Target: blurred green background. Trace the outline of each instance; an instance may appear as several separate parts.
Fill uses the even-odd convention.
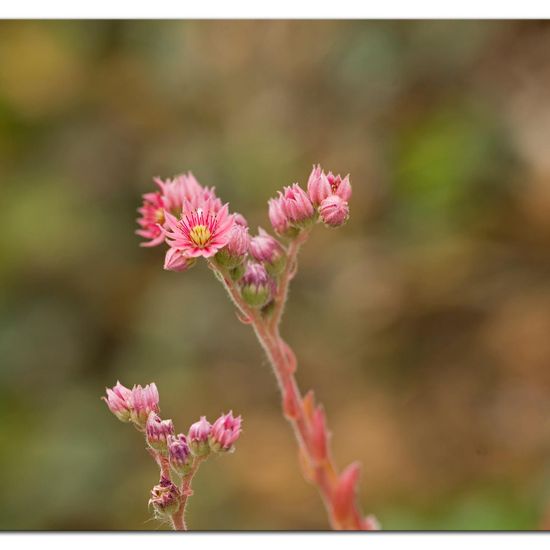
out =
[[[11,21],[0,26],[0,529],[158,529],[146,506],[157,472],[138,433],[115,420],[100,399],[106,385],[157,382],[163,411],[182,430],[203,413],[212,418],[230,408],[244,416],[246,426],[235,455],[205,464],[197,478],[187,520],[192,529],[325,529],[328,523],[318,494],[301,477],[291,430],[281,415],[276,384],[250,328],[238,323],[228,299],[203,263],[184,275],[162,271],[162,249],[144,250],[134,232],[140,195],[152,188],[152,176],[168,177],[190,169],[252,223],[267,226],[266,202],[283,184],[306,182],[312,163],[352,176],[352,220],[337,232],[318,227],[303,254],[282,331],[301,361],[298,376],[303,390],[313,387],[326,406],[338,464],[362,460],[361,501],[364,511],[376,514],[386,529],[536,529],[550,524],[550,101],[550,24],[542,22],[194,21]]]

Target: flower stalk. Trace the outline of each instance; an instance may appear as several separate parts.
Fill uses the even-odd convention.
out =
[[[192,481],[202,463],[211,455],[224,453],[234,450],[234,444],[241,434],[241,416],[234,418],[232,412],[221,415],[214,423],[216,431],[204,416],[190,426],[186,435],[182,433],[175,435],[172,419],[162,420],[159,414],[159,395],[154,382],[146,387],[134,386],[132,391],[118,382],[114,387],[106,389],[107,397],[103,398],[112,413],[122,422],[132,422],[137,430],[144,434],[147,445],[147,450],[159,467],[160,481],[152,488],[149,504],[158,519],[170,522],[174,530],[187,531],[185,516],[188,499],[193,495]],[[143,419],[146,411],[150,411],[144,424]]]
[[[281,336],[280,327],[291,281],[296,274],[298,253],[317,222],[332,228],[342,226],[349,219],[349,202],[352,192],[349,176],[343,178],[330,172],[326,175],[319,165],[314,166],[307,183],[307,192],[296,183],[286,187],[268,202],[268,216],[276,235],[286,241],[286,245],[260,228],[257,236],[249,237],[247,220],[238,213],[231,214],[215,195],[213,188],[204,188],[189,175],[157,183],[161,189],[170,189],[170,195],[144,195],[138,234],[150,240],[146,246],[157,246],[159,232],[165,235],[169,248],[166,255],[165,270],[183,271],[192,265],[195,258],[204,257],[210,268],[222,283],[235,306],[241,322],[251,325],[270,362],[281,392],[283,413],[292,426],[298,444],[300,461],[306,478],[318,488],[328,514],[331,528],[341,530],[373,530],[379,528],[373,516],[363,517],[356,498],[360,469],[357,462],[340,472],[333,460],[330,448],[330,437],[324,408],[315,401],[313,392],[302,395],[295,376],[297,361],[294,352]],[[182,503],[172,518],[175,526],[181,526],[190,484],[196,469],[192,469],[180,488]],[[220,419],[215,424],[224,439],[212,448],[223,449],[233,436]],[[202,459],[199,443],[193,442],[197,469]],[[123,409],[117,413],[124,418],[128,413]],[[178,215],[175,211],[174,204],[182,208]]]

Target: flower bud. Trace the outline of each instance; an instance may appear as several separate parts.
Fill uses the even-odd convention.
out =
[[[234,215],[234,221],[235,223],[244,227],[248,227],[248,223],[246,219],[242,214],[236,212],[232,215]]]
[[[168,436],[173,435],[174,431],[173,423],[171,419],[163,420],[154,412],[151,412],[147,420],[146,427],[146,436],[147,442],[151,448],[164,453],[167,449],[167,440]]]
[[[192,453],[196,456],[203,456],[209,453],[210,450],[208,442],[212,427],[210,423],[205,419],[207,417],[201,416],[200,420],[191,425],[188,435],[189,446]]]
[[[270,199],[268,202],[268,212],[270,221],[274,230],[280,235],[285,235],[289,232],[290,224],[287,216],[284,210],[282,205],[283,201],[281,196]]]
[[[306,226],[313,221],[315,213],[313,206],[306,192],[296,183],[291,186],[284,187],[282,198],[282,206],[283,210],[291,224],[300,228]]]
[[[264,266],[261,264],[253,262],[249,262],[246,267],[246,271],[240,281],[241,291],[241,295],[248,305],[259,308],[265,305],[270,298],[272,284]]]
[[[324,224],[330,227],[337,227],[343,225],[347,220],[349,216],[349,208],[348,203],[337,195],[331,195],[322,201],[319,207],[319,214]]]
[[[226,245],[216,254],[215,258],[220,265],[229,269],[232,269],[238,266],[243,262],[248,250],[250,238],[248,232],[248,227],[237,223],[234,223],[230,233],[229,239]]]
[[[173,248],[169,248],[167,251],[165,256],[164,269],[170,271],[181,272],[185,271],[191,267],[196,263],[196,259],[185,256],[180,250]]]
[[[241,425],[242,421],[241,417],[234,418],[231,411],[227,414],[223,414],[214,422],[209,439],[210,447],[214,452],[224,452],[231,451],[234,443],[238,438],[241,432]]]
[[[164,517],[172,514],[180,507],[180,494],[178,488],[168,479],[163,476],[158,484],[152,488],[151,497],[149,501],[149,505],[152,505],[156,513],[160,516]]]
[[[318,206],[325,198],[332,194],[331,187],[327,178],[322,171],[320,165],[314,166],[309,178],[307,185],[307,189],[309,197],[314,206]]]
[[[168,449],[168,455],[170,464],[176,472],[182,475],[186,475],[191,470],[192,464],[192,457],[190,449],[188,445],[186,436],[183,434],[178,434],[177,436],[169,435],[167,439]]]
[[[112,413],[120,420],[124,422],[129,422],[131,419],[131,413],[132,407],[131,400],[132,390],[123,386],[118,380],[117,383],[112,389],[106,388],[107,397],[101,397],[106,403]]]
[[[139,385],[132,387],[131,404],[131,420],[135,423],[138,428],[143,429],[151,412],[159,413],[159,396],[156,384],[152,383],[143,388]]]
[[[279,275],[283,271],[286,261],[286,255],[283,247],[278,241],[261,228],[259,228],[257,236],[253,237],[250,241],[249,250],[252,257],[257,261],[263,264],[270,275],[275,276]]]

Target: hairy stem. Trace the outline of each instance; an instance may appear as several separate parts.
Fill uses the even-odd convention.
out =
[[[244,302],[236,285],[215,263],[211,261],[210,266],[221,281],[245,321],[253,326],[256,335],[268,357],[283,397],[283,413],[292,426],[299,448],[306,476],[319,490],[333,529],[349,529],[358,530],[364,528],[363,517],[355,502],[349,502],[349,510],[344,517],[335,513],[334,496],[339,480],[339,475],[328,447],[328,432],[324,423],[324,412],[319,406],[315,407],[312,395],[307,407],[298,386],[294,373],[297,365],[294,354],[290,348],[280,336],[279,327],[287,297],[289,284],[296,271],[298,252],[310,233],[306,230],[289,244],[285,269],[279,278],[277,290],[274,300],[274,308],[269,316],[265,317]],[[323,423],[319,426],[319,416]]]
[[[205,460],[205,457],[195,457],[191,469],[189,473],[182,477],[180,489],[181,498],[179,508],[172,514],[171,518],[174,530],[187,531],[187,526],[185,520],[185,512],[188,499],[193,493],[191,487],[192,481],[199,468],[200,464]]]

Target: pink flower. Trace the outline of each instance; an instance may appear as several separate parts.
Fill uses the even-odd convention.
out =
[[[150,240],[149,241],[140,243],[140,246],[149,247],[156,246],[164,242],[165,237],[162,231],[161,227],[164,223],[164,215],[165,201],[160,191],[143,194],[143,205],[137,210],[141,215],[137,222],[141,228],[136,230],[136,234]]]
[[[296,183],[291,186],[284,187],[282,198],[282,208],[288,219],[293,225],[302,225],[312,219],[314,215],[314,208],[306,192]]]
[[[336,176],[331,172],[327,175],[322,171],[320,165],[316,165],[313,169],[309,177],[307,187],[309,196],[313,204],[317,206],[327,198],[332,195],[337,195],[344,201],[349,201],[352,192],[348,174],[343,180],[340,175]]]
[[[280,235],[285,235],[289,229],[290,222],[284,210],[283,205],[283,201],[282,196],[275,198],[269,199],[268,204],[268,212],[271,224],[274,230]]]
[[[254,237],[250,240],[249,250],[252,257],[257,261],[264,264],[267,270],[270,274],[275,276],[279,274],[284,267],[286,258],[284,249],[279,242],[260,227],[258,230],[258,235]]]
[[[248,305],[258,308],[264,306],[270,298],[273,288],[273,281],[269,276],[265,268],[262,264],[254,262],[248,262],[244,275],[239,282],[241,289],[241,295]]]
[[[344,200],[338,195],[330,195],[322,201],[319,207],[319,214],[324,224],[331,227],[337,227],[343,225],[347,220],[349,216],[349,209],[348,202]]]
[[[151,490],[151,497],[148,504],[153,507],[156,513],[161,516],[168,516],[176,511],[180,505],[180,494],[178,488],[167,478],[163,476],[158,484]]]
[[[137,221],[140,226],[136,233],[150,241],[140,245],[150,247],[161,244],[165,239],[165,234],[162,230],[165,224],[167,212],[173,215],[180,216],[184,205],[189,204],[193,209],[204,208],[216,213],[223,207],[220,199],[216,197],[214,189],[201,186],[192,174],[188,173],[180,175],[172,179],[163,180],[159,178],[153,178],[160,191],[143,194],[143,204],[137,211],[142,215]]]
[[[214,422],[210,436],[210,446],[213,451],[218,452],[225,452],[231,450],[234,443],[238,438],[241,432],[241,427],[242,421],[241,417],[234,418],[231,411],[227,414],[223,414]]]
[[[130,399],[131,401],[131,419],[138,427],[143,428],[150,413],[152,412],[159,413],[159,396],[156,384],[152,383],[144,388],[139,385],[133,387]]]
[[[165,451],[167,448],[167,437],[174,434],[174,427],[171,419],[163,420],[153,411],[148,416],[145,429],[147,442],[153,449],[160,451]]]
[[[172,179],[168,179],[164,181],[159,178],[155,178],[155,182],[160,187],[165,205],[165,209],[175,216],[179,216],[185,204],[188,203],[194,208],[204,207],[207,203],[209,208],[216,212],[220,210],[222,206],[220,199],[216,196],[214,188],[203,187],[198,182],[191,172],[187,174],[182,174]]]
[[[165,256],[164,269],[170,271],[180,272],[185,271],[194,265],[196,261],[194,258],[189,258],[179,250],[174,248],[169,248],[167,251]]]
[[[180,250],[188,259],[201,256],[207,258],[212,256],[228,243],[234,222],[233,216],[228,214],[228,205],[226,204],[217,212],[209,207],[206,201],[203,206],[196,209],[188,202],[184,206],[182,218],[178,219],[166,211],[166,229],[164,229],[166,240],[170,247]]]
[[[120,420],[124,422],[129,422],[131,419],[132,404],[131,400],[132,390],[123,386],[118,380],[117,383],[112,389],[106,388],[107,397],[101,397],[107,404],[111,412]]]
[[[169,461],[173,469],[180,474],[184,475],[190,471],[192,459],[191,452],[188,445],[186,436],[183,434],[178,434],[177,436],[169,435],[167,440]]]
[[[209,452],[208,439],[211,432],[212,426],[207,420],[205,416],[201,416],[200,420],[191,425],[189,429],[188,436],[189,445],[192,452],[197,456],[201,456],[206,454]]]

